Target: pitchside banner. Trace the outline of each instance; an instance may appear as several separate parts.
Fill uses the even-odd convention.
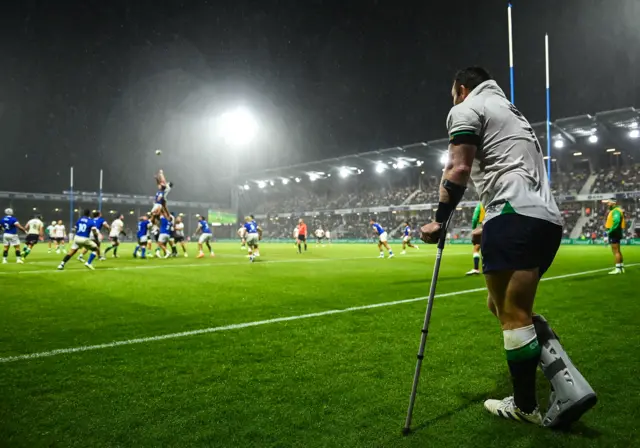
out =
[[[566,245],[604,245],[608,244],[602,239],[591,240],[587,239],[574,239],[566,238],[561,240],[561,244]],[[636,239],[629,238],[622,241],[621,245],[640,245],[640,239],[636,238]],[[471,239],[454,239],[449,242],[452,244],[471,244]]]

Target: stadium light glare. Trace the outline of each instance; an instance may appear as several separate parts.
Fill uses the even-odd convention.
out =
[[[425,173],[425,171],[421,171],[421,174],[424,175]]]
[[[243,186],[244,190],[249,190],[250,188],[251,187],[247,184],[246,184]]]
[[[395,170],[396,169],[398,168],[398,165],[395,163],[393,163],[392,166]]]
[[[273,180],[272,180],[269,182],[270,186],[274,186],[275,184]]]
[[[605,151],[607,152],[611,152],[609,153],[614,152],[617,150],[614,148],[610,148]]]
[[[35,207],[34,206],[32,210],[35,211],[38,209]]]
[[[75,211],[73,212],[76,212],[77,214],[78,210],[77,208],[73,210]]]
[[[556,139],[558,140],[555,140],[554,145],[555,148],[560,149],[564,147],[565,145],[565,144],[564,140],[560,139]]]
[[[380,162],[376,164],[376,168],[375,169],[376,173],[382,173],[386,170],[386,166]]]
[[[401,161],[398,161],[397,165],[397,169],[402,169],[407,165],[405,161],[399,160]]]
[[[245,145],[251,142],[254,138],[258,129],[258,125],[256,120],[252,113],[247,109],[242,106],[224,113],[220,116],[218,125],[220,134],[227,143],[238,146]]]
[[[634,129],[629,132],[629,137],[633,139],[636,139],[640,137],[640,130],[636,129]]]
[[[132,214],[136,213],[132,210],[130,210],[129,213],[130,215],[134,215]],[[184,215],[182,213],[181,212],[180,216]]]
[[[613,153],[614,156],[618,156],[621,155],[621,152],[619,151]]]
[[[446,165],[449,159],[449,157],[448,152],[447,154],[443,154],[440,159],[440,162],[443,166]]]
[[[289,183],[289,179],[285,178],[283,180],[282,178],[282,183],[283,185],[287,185]]]
[[[573,155],[576,156],[581,156],[582,154],[582,152],[574,152]]]
[[[316,180],[317,180],[318,176],[316,174],[312,173],[309,176],[309,180],[312,182]]]
[[[257,186],[261,189],[265,188],[266,187],[266,183],[263,181],[258,181],[257,184]]]
[[[345,178],[349,176],[350,172],[346,167],[341,167],[339,171],[340,176],[343,178]]]
[[[297,182],[298,184],[301,180],[301,178],[297,177],[295,179],[296,184]]]
[[[588,141],[593,144],[597,143],[598,141],[598,136],[594,134],[590,136],[589,135]]]
[[[639,127],[638,122],[632,122],[629,126],[630,129],[637,129]]]

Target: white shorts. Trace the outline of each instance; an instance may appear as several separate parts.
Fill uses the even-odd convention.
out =
[[[259,243],[259,234],[257,233],[251,233],[246,235],[246,244],[250,246],[257,246]]]
[[[163,206],[161,205],[163,204],[154,203],[153,207],[151,211],[151,213],[155,213],[154,214],[161,211]]]
[[[403,237],[403,241],[406,243],[409,243],[411,241],[412,237],[409,235]]]
[[[20,240],[17,234],[9,234],[5,233],[4,235],[3,233],[3,245],[6,246],[10,246],[14,247],[16,246],[20,246]]]
[[[200,235],[198,242],[200,244],[211,241],[212,237],[212,234],[208,233],[204,233]]]
[[[98,248],[98,247],[95,241],[89,238],[79,236],[75,236],[73,240],[73,243],[71,247],[72,250],[77,250],[80,248],[85,248],[93,250]]]
[[[160,234],[158,240],[159,243],[166,244],[170,239],[170,235],[168,234]]]
[[[141,244],[146,244],[148,240],[148,235],[144,235],[144,236],[138,238],[138,243]]]
[[[325,237],[326,239],[330,239],[331,238],[330,233],[328,230],[326,233],[325,231]]]
[[[387,232],[383,232],[383,233],[379,235],[379,241],[382,242],[387,242],[388,238]]]

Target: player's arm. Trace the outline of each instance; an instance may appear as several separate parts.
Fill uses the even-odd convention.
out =
[[[97,240],[99,237],[99,233],[96,227],[92,227],[91,230],[91,232]]]
[[[17,228],[22,231],[22,232],[26,234],[27,232],[27,230],[18,222],[15,223],[16,228]]]
[[[39,237],[40,241],[43,241],[44,239],[44,226],[41,226],[40,229],[39,233]]]
[[[109,224],[105,221],[103,224],[103,225],[106,229],[106,230],[110,231],[111,229]]]
[[[480,221],[481,210],[482,206],[479,202],[474,211],[474,213],[472,219],[472,230],[475,230],[478,225]]]

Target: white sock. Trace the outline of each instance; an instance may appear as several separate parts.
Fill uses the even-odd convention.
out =
[[[518,328],[514,330],[503,330],[504,346],[505,350],[514,350],[525,346],[530,343],[538,337],[535,331],[534,325],[529,325],[529,326]]]

